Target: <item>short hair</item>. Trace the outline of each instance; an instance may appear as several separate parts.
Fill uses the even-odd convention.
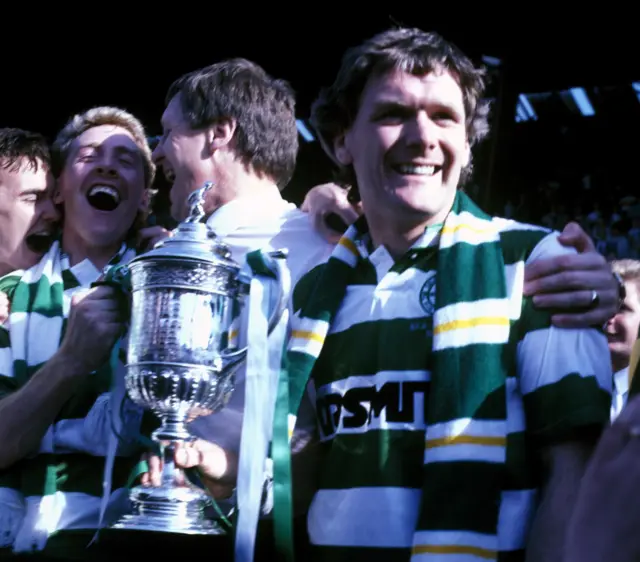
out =
[[[456,79],[462,91],[465,111],[466,131],[470,147],[486,137],[489,130],[488,119],[489,105],[482,97],[485,90],[485,71],[476,67],[459,49],[436,33],[413,28],[393,28],[378,34],[356,47],[351,48],[344,54],[341,66],[332,85],[322,90],[312,106],[311,122],[325,151],[340,168],[339,182],[355,187],[355,179],[352,166],[345,167],[335,160],[333,145],[335,138],[349,129],[357,116],[362,94],[370,78],[395,70],[421,75],[437,70],[446,70]],[[472,161],[461,173],[460,187],[467,183],[472,173]]]
[[[54,177],[58,178],[61,174],[68,158],[71,146],[74,140],[88,130],[92,128],[104,125],[110,125],[120,127],[126,130],[131,134],[143,157],[145,180],[145,188],[151,188],[155,175],[155,167],[143,125],[138,119],[128,112],[119,108],[106,106],[92,108],[82,113],[73,116],[58,134],[52,146],[52,160]]]
[[[246,167],[258,175],[270,177],[282,190],[293,177],[298,149],[298,134],[295,115],[295,99],[292,89],[286,81],[273,78],[258,65],[243,58],[233,58],[186,74],[176,80],[169,88],[166,98],[167,105],[178,93],[182,113],[190,127],[195,130],[208,127],[225,118],[234,120],[236,124],[234,136],[236,154]]]
[[[26,167],[36,171],[42,166],[47,170],[51,169],[51,156],[48,144],[44,136],[38,133],[16,128],[0,128],[0,168],[7,170],[11,172],[15,172]]]
[[[640,290],[640,261],[632,259],[621,259],[617,260],[612,260],[611,265],[612,271],[620,276],[624,282],[633,282]]]

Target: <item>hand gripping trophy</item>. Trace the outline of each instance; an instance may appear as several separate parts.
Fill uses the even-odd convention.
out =
[[[194,439],[186,426],[192,412],[222,409],[233,391],[234,372],[246,360],[247,348],[238,349],[233,342],[238,341],[237,333],[247,315],[242,313],[249,294],[250,279],[231,258],[228,248],[216,240],[215,234],[203,223],[203,198],[212,185],[208,183],[189,197],[190,212],[188,218],[177,227],[172,236],[157,244],[153,250],[136,258],[114,274],[129,277],[132,303],[125,383],[131,401],[160,417],[161,426],[152,433],[152,440],[172,443]],[[163,447],[164,466],[161,487],[135,487],[131,493],[133,513],[124,516],[112,528],[192,534],[218,534],[225,531],[203,515],[209,499],[199,488],[175,485],[174,445]],[[278,323],[286,307],[290,289],[290,278],[281,251],[262,255],[276,279],[278,299],[267,324],[269,334]]]

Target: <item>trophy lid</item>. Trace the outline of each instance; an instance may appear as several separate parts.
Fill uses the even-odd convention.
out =
[[[190,194],[187,200],[190,209],[188,217],[173,230],[170,236],[157,243],[152,250],[133,259],[131,263],[143,261],[185,259],[230,266],[239,270],[239,266],[231,257],[231,253],[228,247],[216,238],[215,232],[201,221],[205,217],[204,206],[204,196],[213,186],[213,182],[206,182],[202,188],[196,190]]]

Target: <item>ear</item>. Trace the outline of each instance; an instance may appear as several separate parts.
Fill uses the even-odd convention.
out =
[[[56,185],[56,186],[53,193],[53,200],[54,204],[59,205],[63,203],[63,198],[61,193],[61,189],[59,185]]]
[[[463,168],[469,165],[471,158],[471,149],[468,140],[466,140],[465,143],[465,154],[463,164]]]
[[[333,150],[335,158],[341,165],[347,166],[353,163],[353,159],[351,153],[348,147],[348,141],[346,133],[342,133],[334,138],[333,143]]]
[[[237,124],[234,119],[222,118],[206,130],[206,135],[207,149],[212,155],[215,151],[229,146],[233,139]]]
[[[145,188],[143,191],[140,203],[138,208],[140,212],[146,213],[150,209],[151,195],[151,188]]]

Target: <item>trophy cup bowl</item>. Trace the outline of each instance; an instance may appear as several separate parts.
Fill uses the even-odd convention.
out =
[[[225,246],[215,241],[215,236],[199,219],[202,215],[202,199],[210,184],[190,196],[191,216],[177,228],[173,236],[158,244],[151,252],[137,257],[119,271],[130,276],[132,306],[125,383],[129,398],[144,409],[153,412],[161,421],[160,427],[153,432],[152,439],[157,442],[170,442],[163,449],[163,473],[160,487],[138,486],[131,491],[133,510],[110,528],[190,534],[220,534],[226,532],[216,522],[205,517],[204,510],[209,503],[208,495],[195,486],[175,484],[176,470],[174,463],[175,442],[192,440],[187,424],[194,412],[214,412],[224,407],[233,391],[235,370],[245,361],[247,349],[237,347],[239,333],[243,328],[243,312],[249,292],[250,281],[231,258]],[[276,326],[287,304],[288,290],[288,272],[281,262],[285,255],[280,251],[269,255],[275,267],[279,290],[279,299],[269,320],[269,333]]]

